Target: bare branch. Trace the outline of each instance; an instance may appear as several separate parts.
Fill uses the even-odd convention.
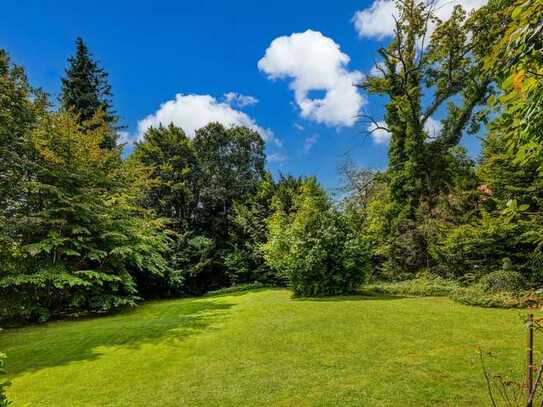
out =
[[[359,117],[367,120],[367,122],[372,124],[373,125],[372,129],[367,129],[367,131],[371,134],[376,131],[378,130],[382,130],[386,131],[390,133],[390,131],[387,127],[383,126],[380,122],[376,120],[370,115],[362,113],[357,116]]]

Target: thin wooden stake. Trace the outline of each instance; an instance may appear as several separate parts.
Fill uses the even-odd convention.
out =
[[[527,384],[526,382],[527,390],[527,407],[533,407],[532,399],[533,377],[533,332],[534,334],[533,325],[533,314],[528,314],[528,321],[527,350]]]

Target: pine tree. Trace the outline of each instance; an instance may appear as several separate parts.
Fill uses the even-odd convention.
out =
[[[112,103],[112,93],[111,86],[108,81],[108,74],[93,58],[86,45],[79,36],[76,40],[76,51],[75,55],[68,58],[69,67],[66,70],[66,77],[62,79],[62,90],[59,98],[63,108],[67,110],[71,110],[79,116],[80,123],[89,122],[100,109],[103,113],[104,119],[111,129],[110,134],[102,141],[102,148],[113,148],[116,144],[118,125],[119,118],[113,110]]]

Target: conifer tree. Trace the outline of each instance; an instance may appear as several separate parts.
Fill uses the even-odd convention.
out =
[[[111,86],[108,81],[108,74],[98,63],[93,57],[88,48],[79,36],[76,40],[76,51],[75,55],[68,58],[69,67],[66,70],[65,76],[62,80],[62,88],[60,99],[63,108],[67,110],[71,110],[78,115],[80,123],[88,123],[99,110],[102,110],[104,119],[111,129],[108,136],[102,141],[102,148],[113,148],[116,144],[119,117],[116,114],[112,106],[112,93]]]

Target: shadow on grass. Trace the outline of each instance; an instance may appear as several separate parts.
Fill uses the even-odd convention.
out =
[[[184,299],[182,300],[158,301],[149,303],[134,311],[96,318],[77,321],[60,321],[48,323],[43,325],[11,330],[0,334],[0,349],[9,355],[8,374],[13,377],[26,372],[68,364],[73,362],[97,360],[104,352],[103,347],[112,348],[116,351],[123,349],[138,349],[141,345],[159,343],[164,346],[176,346],[191,336],[214,329],[213,325],[227,317],[228,310],[236,304],[215,301],[211,299]]]

